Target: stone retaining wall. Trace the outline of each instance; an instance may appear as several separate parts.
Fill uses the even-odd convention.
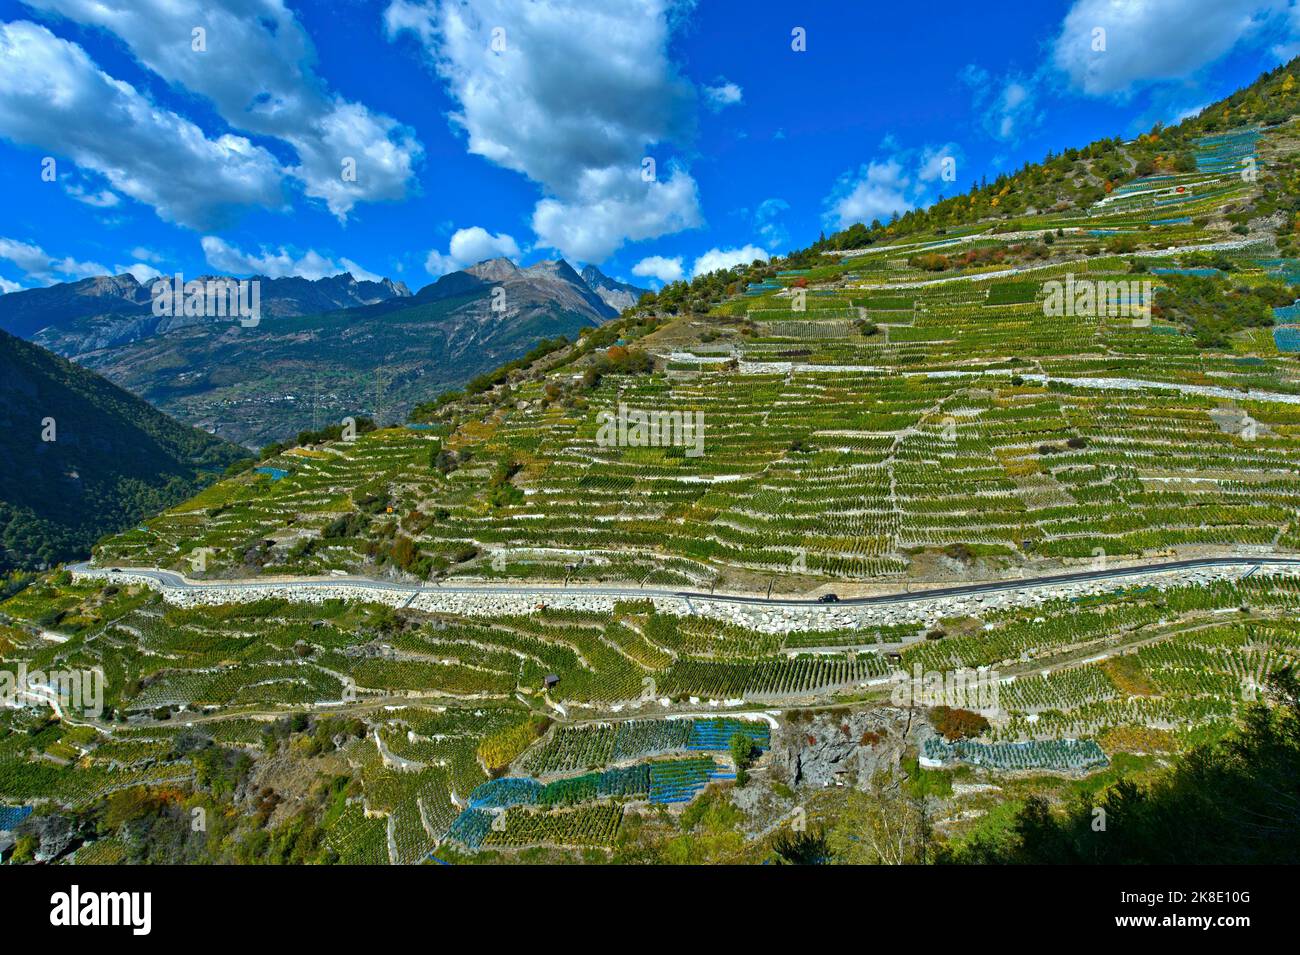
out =
[[[1035,585],[989,593],[927,598],[924,594],[893,603],[855,606],[842,604],[765,605],[734,603],[705,596],[692,597],[658,596],[649,598],[658,611],[679,616],[700,615],[766,633],[859,629],[904,624],[932,627],[945,617],[980,616],[994,609],[1039,606],[1053,599],[1094,595],[1122,588],[1204,585],[1240,576],[1248,565],[1244,565],[1178,569],[1114,579],[1050,585]],[[96,578],[131,583],[142,583],[160,590],[167,603],[182,607],[252,602],[273,597],[314,604],[333,599],[382,603],[397,607],[408,605],[423,612],[480,617],[531,614],[543,603],[549,608],[604,613],[612,611],[615,603],[635,600],[635,596],[564,594],[542,589],[509,594],[488,592],[476,593],[429,590],[412,595],[410,590],[364,588],[343,583],[310,586],[271,582],[207,589],[176,589],[130,571],[110,574],[104,569],[74,571],[74,578]],[[1260,573],[1300,577],[1300,566],[1279,566]]]

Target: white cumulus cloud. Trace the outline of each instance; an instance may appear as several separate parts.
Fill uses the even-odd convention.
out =
[[[1168,80],[1185,80],[1203,67],[1218,60],[1239,43],[1259,30],[1267,19],[1286,10],[1286,0],[1076,0],[1065,17],[1051,50],[1051,63],[1066,76],[1073,89],[1094,96],[1125,96],[1140,84]]]
[[[668,58],[672,0],[479,0],[473,4],[393,0],[384,12],[390,39],[408,31],[419,39],[459,107],[450,118],[466,135],[468,151],[537,182],[544,193],[531,221],[540,243],[576,260],[601,262],[627,241],[645,240],[701,225],[696,183],[683,167],[660,161],[655,176],[642,178],[642,159],[654,156],[654,147],[688,134],[696,94]]]
[[[426,258],[425,267],[429,274],[438,277],[448,273],[460,270],[487,259],[502,257],[516,262],[522,253],[514,237],[504,233],[492,234],[482,227],[474,226],[457,230],[451,237],[447,254],[432,249]]]
[[[904,147],[890,134],[880,144],[885,154],[841,175],[824,201],[823,221],[829,228],[843,230],[857,223],[869,224],[876,220],[886,223],[898,214],[929,204],[945,191],[958,191],[964,154],[959,146],[954,142],[918,147]],[[947,171],[951,171],[952,179],[944,178]]]
[[[357,281],[365,281],[376,282],[381,281],[383,277],[366,269],[351,259],[346,257],[340,257],[339,262],[343,269],[350,273]]]
[[[714,86],[706,86],[702,88],[705,103],[712,111],[717,112],[728,106],[740,104],[743,100],[743,90],[736,84],[725,80]]]
[[[140,63],[169,82],[209,99],[230,127],[289,143],[299,160],[285,171],[300,182],[306,195],[322,201],[342,221],[357,203],[405,198],[424,148],[409,129],[393,119],[332,93],[314,70],[315,48],[284,0],[107,0],[28,0],[31,6],[116,34]],[[204,30],[202,51],[195,51],[192,32],[198,26]]]
[[[37,244],[0,237],[0,259],[11,262],[23,271],[27,277],[44,284],[75,280],[108,273],[109,269],[96,262],[82,262],[69,257],[58,258],[49,254]]]
[[[860,222],[869,224],[874,220],[888,221],[895,213],[900,214],[912,208],[914,204],[908,195],[912,180],[897,157],[879,161],[874,160],[864,165],[855,173],[846,173],[840,177],[827,201],[826,219],[834,228],[843,229]]]
[[[633,275],[646,278],[653,278],[665,283],[675,282],[684,279],[683,260],[680,256],[671,258],[657,255],[643,258],[630,269]]]
[[[569,199],[545,198],[536,205],[532,219],[532,227],[542,245],[558,249],[567,257],[590,262],[603,261],[625,242],[651,239],[702,225],[696,182],[686,171],[674,167],[668,178],[647,183],[643,181],[638,168],[586,170]]]
[[[780,219],[790,208],[789,203],[779,198],[768,198],[759,204],[753,215],[753,226],[758,235],[762,237],[765,245],[768,249],[774,250],[789,241],[789,232]]]
[[[1288,62],[1295,57],[1300,54],[1300,0],[1292,0],[1288,13],[1287,32],[1288,36],[1282,41],[1273,46],[1272,52],[1279,62]]]
[[[963,157],[962,151],[958,145],[952,142],[936,147],[925,147],[921,152],[917,177],[918,183],[942,182],[947,162],[951,161],[951,169],[954,176],[958,175],[958,167]]]
[[[986,70],[971,63],[959,72],[959,79],[972,89],[974,109],[979,112],[981,124],[991,138],[1005,142],[1014,142],[1034,129],[1042,119],[1042,112],[1038,108],[1038,80],[1011,71],[996,79]]]
[[[116,193],[108,189],[95,190],[74,182],[65,186],[65,192],[71,197],[84,204],[97,208],[112,208],[120,205],[121,199]]]
[[[0,135],[14,142],[71,157],[79,166],[101,174],[117,192],[152,206],[164,220],[194,228],[209,228],[226,220],[234,208],[251,205],[280,206],[280,166],[270,153],[240,136],[224,135],[210,140],[196,124],[154,104],[132,86],[102,72],[79,45],[58,38],[46,28],[27,21],[0,24]]]
[[[126,265],[120,264],[115,266],[113,271],[116,276],[129,272],[140,284],[145,284],[162,275],[159,270],[148,264],[140,262]]]
[[[729,269],[737,265],[747,265],[756,260],[767,261],[770,257],[766,250],[758,246],[750,244],[743,247],[723,250],[715,247],[697,258],[693,264],[692,275],[696,277],[724,269]]]
[[[240,275],[264,275],[270,278],[296,276],[311,280],[337,275],[350,270],[355,278],[362,279],[355,264],[346,258],[337,263],[331,258],[310,249],[298,256],[284,247],[276,249],[261,248],[257,253],[247,252],[215,236],[202,236],[201,243],[207,263],[219,272]],[[373,279],[373,274],[366,271],[364,277]]]

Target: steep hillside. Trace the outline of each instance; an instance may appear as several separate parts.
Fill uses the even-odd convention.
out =
[[[1260,201],[1263,184],[1293,180],[1296,132],[1293,122],[1264,131],[1249,127],[1191,142],[1193,171],[1135,179],[1090,208],[1038,216],[1011,232],[995,219],[960,236],[922,234],[849,255],[822,254],[814,267],[744,266],[708,278],[731,296],[712,310],[672,314],[670,289],[573,346],[490,378],[469,395],[421,407],[421,418],[447,433],[436,468],[416,452],[431,436],[368,436],[322,461],[281,460],[290,477],[224,514],[207,536],[238,574],[248,540],[265,537],[289,517],[300,539],[333,520],[364,473],[368,494],[378,483],[401,519],[378,521],[362,539],[268,555],[269,567],[307,572],[384,567],[401,538],[401,570],[477,577],[571,578],[804,589],[824,581],[945,580],[1047,571],[1088,561],[1300,547],[1289,513],[1300,501],[1292,460],[1300,377],[1292,352],[1297,262],[1279,254],[1278,217],[1232,218]],[[149,538],[111,544],[104,556],[176,563],[191,529],[162,520]],[[1109,311],[1053,310],[1049,298],[1075,279],[1112,289]],[[672,416],[678,432],[658,444],[610,422],[620,409]],[[1157,297],[1145,320],[1124,310],[1149,292]],[[1247,156],[1263,171],[1258,180],[1243,179],[1234,168]],[[319,515],[305,518],[302,497],[322,501]]]
[[[1156,126],[1150,132],[1127,142],[1117,138],[1098,140],[1085,147],[1069,149],[972,187],[967,194],[944,199],[927,208],[914,210],[889,223],[859,224],[814,244],[812,251],[856,249],[880,241],[932,230],[954,230],[970,224],[996,218],[1014,221],[1016,217],[1074,209],[1085,210],[1108,201],[1119,187],[1135,179],[1209,171],[1250,176],[1258,171],[1242,161],[1246,155],[1196,156],[1196,139],[1236,129],[1271,126],[1290,121],[1300,107],[1300,57],[1261,76],[1255,83],[1172,127]],[[1256,194],[1255,201],[1270,204],[1268,189]]]
[[[177,422],[96,375],[13,336],[0,331],[0,569],[29,568],[82,556],[99,537],[131,527],[142,517],[184,499],[210,483],[243,454],[238,447]]]
[[[1277,797],[1296,778],[1300,648],[1300,262],[1293,252],[1300,123],[1268,108],[1245,123],[1198,128],[1175,167],[1131,171],[1095,201],[1009,217],[992,210],[956,229],[919,220],[857,248],[818,248],[681,282],[565,342],[553,339],[415,407],[407,426],[322,431],[97,546],[93,565],[46,577],[0,604],[0,668],[102,670],[104,712],[91,721],[53,720],[41,706],[0,710],[0,789],[13,804],[48,803],[20,826],[16,856],[89,862],[575,862],[684,863],[1008,861],[1295,861],[1295,809]],[[242,355],[289,348],[292,328],[333,362],[394,346],[376,332],[410,321],[426,337],[445,325],[480,343],[501,332],[494,301],[541,326],[549,313],[531,294],[588,302],[563,262],[525,270],[496,259],[439,280],[408,303],[276,323]],[[211,826],[197,835],[180,807],[204,809]]]

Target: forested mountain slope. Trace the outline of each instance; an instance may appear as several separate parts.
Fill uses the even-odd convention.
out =
[[[100,536],[128,528],[140,519],[188,497],[220,476],[227,466],[245,455],[238,447],[176,421],[95,374],[30,343],[0,331],[0,568],[31,568],[84,555]]]

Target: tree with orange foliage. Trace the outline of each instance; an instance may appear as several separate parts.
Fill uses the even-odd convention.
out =
[[[989,729],[990,725],[988,720],[977,712],[946,706],[936,706],[929,711],[929,719],[935,730],[951,742],[962,738],[978,736]]]

